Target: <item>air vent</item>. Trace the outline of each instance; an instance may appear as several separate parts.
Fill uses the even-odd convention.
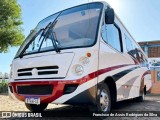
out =
[[[18,73],[18,76],[31,76],[33,74],[30,72],[27,72],[23,73]]]
[[[17,86],[17,88],[18,94],[31,95],[51,95],[53,91],[53,85],[31,85],[27,86]]]
[[[38,67],[37,70],[41,70],[50,69],[58,69],[60,67],[56,66],[48,66],[44,67]]]
[[[41,71],[37,73],[39,74],[37,75],[45,75],[54,74],[58,74],[58,71]]]
[[[34,68],[27,68],[23,69],[19,69],[18,72],[21,72],[30,71]]]
[[[47,75],[58,74],[58,71],[59,67],[57,66],[42,66],[44,67],[40,67],[30,68],[18,69],[17,73],[18,71],[18,75],[19,77],[24,76],[29,77],[27,76],[41,75]]]

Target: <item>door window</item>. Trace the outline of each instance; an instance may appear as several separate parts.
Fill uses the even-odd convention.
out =
[[[119,29],[118,29],[116,25],[112,24],[108,25],[103,25],[102,30],[102,37],[104,41],[115,49],[121,52],[122,51],[121,46],[121,37],[120,39],[121,35],[119,34],[121,34]]]

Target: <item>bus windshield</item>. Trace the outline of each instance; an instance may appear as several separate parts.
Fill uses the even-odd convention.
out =
[[[16,56],[17,57],[19,57],[19,55],[24,55],[47,51],[50,51],[55,50],[55,47],[62,50],[63,49],[67,49],[85,47],[89,47],[94,45],[96,41],[98,29],[100,18],[102,11],[103,6],[102,3],[89,3],[91,4],[87,4],[71,8],[57,13],[46,18],[42,20],[30,34],[26,39],[20,48]],[[50,26],[54,21],[54,27],[50,29],[52,31],[48,32],[47,32]]]

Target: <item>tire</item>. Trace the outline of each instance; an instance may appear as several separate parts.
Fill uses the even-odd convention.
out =
[[[111,102],[112,104],[111,98],[110,91],[107,85],[108,84],[103,83],[101,84],[100,84],[98,88],[97,103],[97,108],[98,112],[107,113],[109,113],[111,109]]]
[[[145,95],[145,91],[143,91],[142,96],[137,97],[136,100],[138,102],[143,102],[144,100]]]
[[[25,103],[26,108],[32,112],[43,112],[46,108],[48,105],[49,104],[39,104],[41,105],[29,104]]]

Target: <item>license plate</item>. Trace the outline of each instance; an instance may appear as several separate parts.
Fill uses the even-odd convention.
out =
[[[25,99],[25,103],[32,104],[38,104],[36,105],[40,104],[40,98],[36,97],[28,97],[26,98]]]

